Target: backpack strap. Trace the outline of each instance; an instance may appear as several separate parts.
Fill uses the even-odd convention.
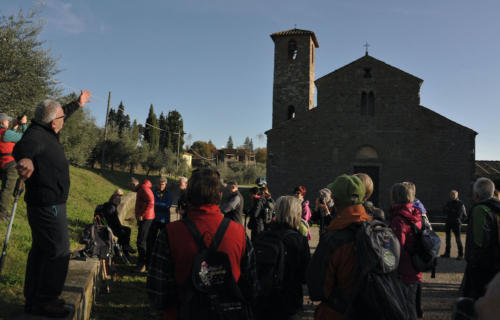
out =
[[[212,241],[211,245],[212,249],[216,250],[222,241],[222,240],[227,229],[231,221],[231,220],[227,218],[223,218],[220,224]]]
[[[206,248],[205,241],[204,243],[203,237],[196,226],[191,220],[186,217],[185,219],[181,220],[184,224],[193,237],[194,240],[200,250]],[[223,218],[214,236],[210,245],[211,248],[216,250],[221,242],[228,227],[231,221],[231,219]]]
[[[181,220],[191,234],[195,242],[199,249],[200,250],[201,250],[207,247],[206,246],[203,240],[203,238],[195,224],[189,219],[186,217],[187,218]]]

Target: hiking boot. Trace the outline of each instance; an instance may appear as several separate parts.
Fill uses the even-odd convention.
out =
[[[43,305],[33,306],[32,311],[33,314],[47,317],[52,318],[64,318],[68,316],[70,312],[70,311],[64,308],[64,302],[63,304],[57,303],[60,301],[53,301],[55,302],[48,303]]]
[[[446,254],[443,254],[439,257],[444,258],[450,258],[450,254],[448,253],[444,253]]]

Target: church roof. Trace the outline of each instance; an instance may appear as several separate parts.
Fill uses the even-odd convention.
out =
[[[475,160],[475,176],[478,177],[487,177],[494,181],[498,188],[497,182],[498,184],[500,181],[500,161]]]
[[[367,54],[362,57],[353,61],[350,63],[325,75],[315,80],[318,81],[327,78],[339,71],[346,69],[353,65],[369,61],[374,62],[385,65],[389,68],[402,73],[418,81],[420,84],[423,83],[423,80],[413,75],[393,66],[386,63]]]
[[[273,39],[273,42],[276,37],[282,36],[305,35],[310,35],[314,43],[316,48],[318,48],[319,44],[315,35],[314,32],[307,30],[298,29],[294,28],[294,29],[287,30],[273,33],[269,36]]]

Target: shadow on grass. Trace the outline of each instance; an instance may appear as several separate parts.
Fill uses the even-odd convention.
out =
[[[146,274],[137,273],[136,266],[116,265],[118,277],[110,284],[110,293],[101,293],[97,298],[92,313],[94,319],[150,319],[159,318],[160,313],[150,306],[146,290]]]
[[[109,181],[113,184],[116,185],[125,190],[129,190],[130,192],[129,186],[130,178],[134,177],[141,182],[148,178],[155,186],[159,175],[156,175],[132,174],[125,172],[108,170],[98,169],[94,169],[88,168],[88,170],[100,176]],[[168,178],[168,185],[171,186],[175,185],[175,180]]]

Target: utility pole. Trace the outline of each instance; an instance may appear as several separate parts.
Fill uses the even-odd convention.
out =
[[[181,134],[180,130],[180,126],[179,125],[179,130],[177,134],[178,135],[177,152],[177,166],[176,171],[178,172],[179,165],[180,149],[180,134]]]
[[[111,91],[109,91],[108,96],[107,108],[106,113],[105,122],[104,141],[102,148],[101,167],[101,169],[104,169],[105,157],[105,152],[107,136],[108,126],[108,119],[110,106],[111,96]]]

